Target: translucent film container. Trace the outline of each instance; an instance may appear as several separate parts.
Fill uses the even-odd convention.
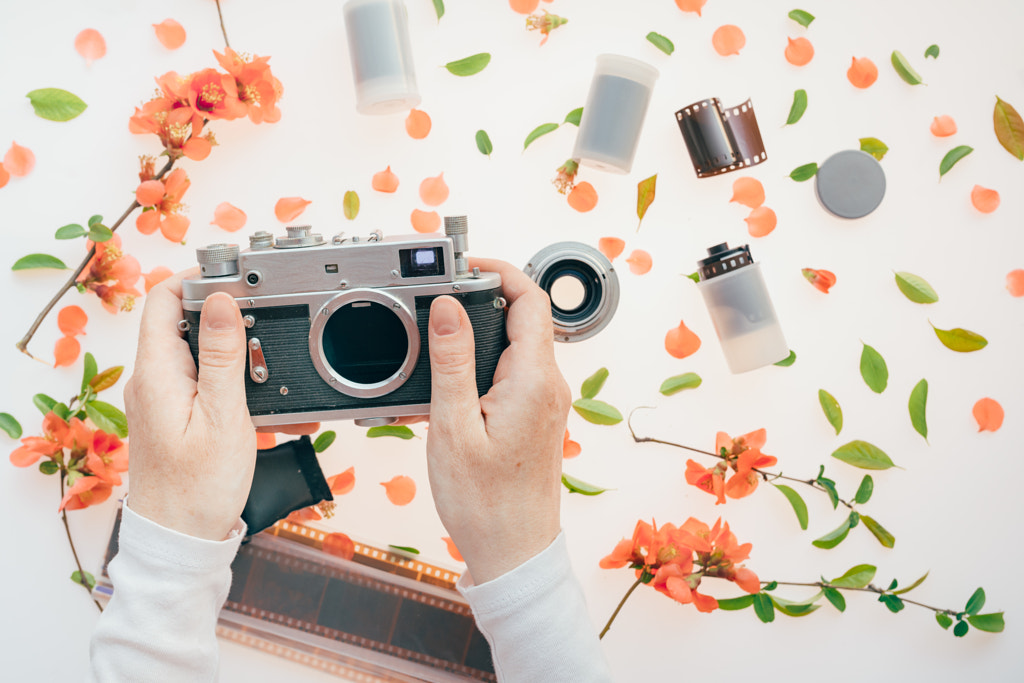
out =
[[[408,110],[421,102],[416,80],[409,35],[407,10],[402,0],[348,0],[343,9],[356,93],[356,110],[363,114],[384,114]]]

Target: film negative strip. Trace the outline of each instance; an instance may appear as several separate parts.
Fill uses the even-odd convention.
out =
[[[691,158],[696,173],[699,178],[709,177],[753,166],[765,161],[767,157],[753,107],[750,100],[734,107],[723,108],[718,98],[711,98],[690,105],[676,112],[677,121]]]

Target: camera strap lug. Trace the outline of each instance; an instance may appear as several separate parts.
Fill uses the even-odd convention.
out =
[[[265,382],[269,379],[269,374],[264,357],[260,340],[254,336],[248,343],[248,349],[250,373],[250,377],[253,382],[261,384]]]

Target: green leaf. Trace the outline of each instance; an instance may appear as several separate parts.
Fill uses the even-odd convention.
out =
[[[402,546],[395,545],[389,544],[389,548],[402,552],[415,555],[419,555],[420,551],[414,547]]]
[[[909,592],[921,585],[928,577],[930,572],[925,572],[927,573],[919,578],[909,586],[892,592],[896,595],[901,595]]]
[[[954,351],[965,353],[979,350],[987,346],[988,342],[983,336],[968,330],[961,328],[955,328],[948,330],[941,330],[932,325],[934,332],[944,346]]]
[[[58,464],[54,461],[50,460],[47,460],[40,462],[39,467],[40,472],[46,475],[52,475],[58,472],[60,468]]]
[[[55,233],[55,238],[59,240],[73,239],[87,235],[89,231],[79,224],[67,224],[57,229]]]
[[[845,598],[840,591],[830,587],[825,587],[823,590],[824,595],[833,606],[840,612],[844,612],[846,608],[846,603]]]
[[[841,432],[843,425],[843,416],[841,408],[837,400],[828,392],[823,389],[819,389],[818,395],[820,404],[825,415],[837,435]]]
[[[313,444],[313,448],[316,453],[323,453],[336,440],[336,432],[328,430],[318,435]]]
[[[927,281],[920,277],[911,273],[905,271],[895,272],[895,280],[898,287],[903,294],[912,302],[923,304],[929,304],[937,302],[939,298],[936,292]]]
[[[524,142],[524,150],[534,141],[538,138],[549,133],[550,133],[559,128],[559,124],[553,123],[545,123],[537,127],[529,133]]]
[[[812,613],[821,607],[815,603],[823,594],[822,590],[810,598],[804,600],[798,601],[787,600],[777,596],[771,596],[774,607],[784,614],[791,617],[798,617],[805,616]]]
[[[915,386],[909,398],[908,407],[912,424],[915,430],[923,437],[927,440],[928,432],[926,418],[926,408],[928,389],[928,384],[926,379],[922,379]]]
[[[657,174],[654,175],[639,182],[637,186],[637,216],[641,222],[650,206],[653,202],[655,198]],[[638,222],[637,230],[639,231],[640,226]]]
[[[60,122],[72,120],[81,114],[87,108],[87,104],[75,95],[65,90],[54,88],[44,88],[31,91],[26,95],[30,100],[37,116],[44,119]]]
[[[391,425],[384,426],[370,427],[365,434],[368,438],[391,437],[396,437],[405,440],[409,440],[415,437],[414,432],[407,426],[401,425],[397,426]]]
[[[88,416],[99,429],[110,434],[115,434],[121,438],[127,437],[128,433],[127,421],[123,412],[115,406],[95,399],[84,406]]]
[[[854,497],[854,501],[859,504],[867,503],[871,498],[873,491],[873,478],[869,475],[865,475],[862,480]]]
[[[973,148],[965,145],[961,145],[949,151],[943,158],[940,163],[940,178],[950,171],[955,164],[968,155],[973,152]]]
[[[1004,621],[1003,612],[992,613],[981,615],[971,615],[967,617],[967,621],[976,628],[982,631],[994,633],[999,633],[1003,631],[1005,626]]]
[[[875,520],[867,515],[861,515],[860,518],[866,527],[883,546],[890,549],[894,547],[895,540],[894,536]]]
[[[861,152],[863,151],[874,156],[877,160],[881,161],[889,150],[888,146],[879,139],[871,137],[859,138]]]
[[[807,94],[804,89],[799,89],[794,92],[793,102],[785,125],[791,125],[797,123],[802,117],[806,110],[808,102]]]
[[[574,109],[567,114],[564,120],[564,123],[568,123],[579,127],[583,111],[583,107],[578,108]]]
[[[875,470],[884,470],[896,466],[887,454],[872,444],[861,440],[854,440],[842,446],[832,453],[832,456],[846,463],[862,469]]]
[[[797,357],[796,352],[791,349],[789,355],[784,359],[774,363],[774,365],[782,367],[788,367],[794,364]]]
[[[103,219],[102,215],[93,215],[89,218],[88,223],[89,228],[98,223],[101,223]]]
[[[671,40],[664,36],[655,32],[649,32],[646,37],[647,40],[657,48],[668,55],[672,55],[675,48],[673,43]]]
[[[735,611],[744,609],[751,606],[754,602],[754,595],[749,594],[734,598],[718,599],[718,608],[727,611]]]
[[[860,361],[860,372],[865,382],[871,390],[877,393],[883,393],[887,386],[888,370],[884,358],[872,347],[863,343],[862,355]]]
[[[798,167],[790,173],[789,177],[798,182],[804,182],[815,176],[818,170],[818,165],[815,161]]]
[[[354,220],[358,215],[360,207],[360,202],[358,194],[354,191],[350,190],[345,192],[343,199],[343,212],[345,217],[349,220]]]
[[[44,416],[51,412],[57,403],[56,400],[44,394],[40,393],[33,396],[33,403],[40,411]]]
[[[778,581],[772,581],[763,586],[762,591],[766,591],[766,592],[775,590],[778,586]]]
[[[785,496],[791,505],[797,517],[802,530],[806,530],[808,526],[808,513],[806,505],[801,496],[795,490],[788,486],[779,484],[773,485]]]
[[[997,138],[1000,143],[1008,152],[1019,160],[1024,160],[1024,120],[1014,107],[997,96],[997,102],[993,113],[994,129]]]
[[[71,412],[68,406],[62,402],[58,402],[52,407],[52,412],[66,422],[68,422],[71,416]]]
[[[80,392],[84,394],[91,380],[96,376],[98,369],[94,356],[89,352],[84,353],[83,370],[83,378],[81,384]]]
[[[877,569],[875,566],[867,564],[861,564],[853,567],[846,572],[841,576],[827,583],[839,588],[862,588],[868,585],[874,579]]]
[[[905,605],[902,599],[897,596],[889,594],[883,594],[879,596],[878,601],[883,603],[892,613],[897,613],[905,608]]]
[[[823,477],[824,470],[824,466],[821,466],[817,477],[815,481],[825,489],[832,503],[833,509],[837,508],[839,500],[834,481],[828,478]]]
[[[493,150],[493,145],[488,135],[485,130],[481,129],[476,132],[475,139],[478,150],[483,154],[489,157]]]
[[[847,518],[835,529],[827,534],[813,541],[811,545],[824,549],[829,549],[833,548],[843,541],[847,536],[851,527],[850,518]]]
[[[613,425],[622,421],[623,417],[617,409],[607,403],[593,399],[582,398],[577,400],[572,404],[577,413],[586,420],[594,424],[607,425]]]
[[[762,592],[753,596],[754,599],[753,604],[756,615],[763,623],[771,623],[774,619],[774,608],[772,600],[770,596]]]
[[[115,385],[123,373],[124,366],[115,366],[98,373],[92,378],[89,384],[93,392],[98,393]]]
[[[957,637],[963,637],[968,633],[969,629],[968,623],[964,621],[959,621],[954,628],[953,634]]]
[[[936,44],[932,44],[925,50],[924,57],[926,58],[930,57],[934,59],[937,59],[940,53],[940,47]]]
[[[906,82],[911,85],[916,85],[920,84],[924,81],[919,74],[912,68],[903,54],[898,51],[893,51],[891,58],[891,62],[898,75]]]
[[[948,630],[952,624],[953,620],[948,614],[942,613],[935,613],[936,620],[940,626],[944,629]]]
[[[433,5],[437,16],[438,22],[442,18],[445,12],[445,8],[443,0],[433,0]]]
[[[92,240],[93,242],[100,243],[108,241],[113,238],[113,231],[109,228],[99,223],[96,223],[91,226],[88,233],[88,239]]]
[[[860,521],[860,514],[855,511],[851,511],[849,515],[850,529],[852,529],[859,525]]]
[[[806,28],[814,21],[815,17],[804,10],[796,9],[788,13],[789,18]]]
[[[688,275],[685,276],[690,279],[695,283],[699,283],[700,281],[699,273],[695,271],[695,272],[692,273]]]
[[[609,375],[607,368],[602,367],[584,381],[581,387],[581,396],[586,399],[591,399],[595,398],[602,388]]]
[[[465,58],[447,63],[445,67],[449,72],[456,76],[465,77],[473,75],[478,73],[487,67],[491,59],[490,53],[479,53]]]
[[[562,484],[568,489],[570,493],[578,493],[583,495],[592,496],[598,495],[610,489],[593,485],[571,476],[563,473],[561,477]]]
[[[695,373],[690,372],[671,377],[665,380],[660,386],[659,391],[663,395],[668,396],[673,395],[687,389],[693,389],[699,387],[702,383],[702,378]]]
[[[4,412],[0,414],[0,429],[6,432],[11,439],[18,439],[23,435],[23,430],[19,422],[11,414]]]
[[[11,269],[15,271],[40,268],[49,268],[65,270],[69,267],[59,259],[51,255],[38,253],[24,256],[14,263]]]
[[[75,570],[71,575],[71,580],[75,583],[86,586],[88,589],[92,590],[96,583],[94,576],[88,572],[82,572]]]
[[[979,587],[971,596],[967,602],[964,610],[967,615],[977,615],[983,607],[986,601],[986,597],[983,588]]]

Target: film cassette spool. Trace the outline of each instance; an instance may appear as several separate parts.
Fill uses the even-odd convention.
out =
[[[723,108],[718,98],[711,98],[690,105],[676,112],[676,119],[690,155],[697,177],[701,178],[713,176],[753,166],[764,162],[767,158],[751,100],[733,107]]]

